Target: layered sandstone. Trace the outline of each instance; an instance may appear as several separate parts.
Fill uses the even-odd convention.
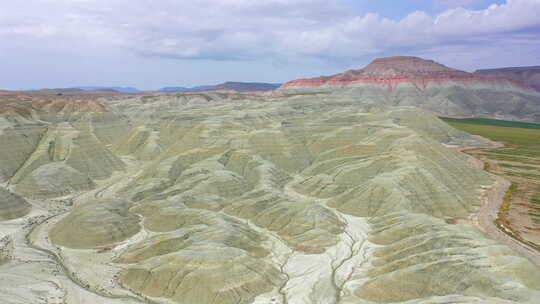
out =
[[[530,67],[514,67],[494,69],[483,69],[475,71],[476,75],[493,78],[504,78],[512,80],[518,82],[523,83],[540,92],[540,66],[532,66]]]
[[[331,76],[307,79],[294,80],[284,84],[279,90],[283,92],[331,92],[356,98],[359,103],[376,102],[388,105],[410,105],[420,107],[444,115],[459,116],[503,118],[511,120],[540,121],[540,95],[524,82],[519,79],[499,77],[487,77],[479,73],[470,73],[450,68],[431,60],[427,60],[416,57],[409,57],[402,56],[377,59],[363,69],[351,70]]]
[[[425,91],[430,84],[453,82],[472,85],[477,84],[483,84],[513,86],[517,88],[527,90],[528,88],[526,85],[517,81],[513,81],[502,78],[490,78],[450,68],[432,60],[428,60],[416,57],[402,56],[397,57],[381,58],[374,61],[364,68],[355,70],[351,70],[331,76],[317,78],[293,80],[284,84],[281,88],[320,86],[334,86],[338,87],[359,84],[376,84],[384,86],[390,91],[395,90],[399,84],[405,83],[414,85],[419,90]]]

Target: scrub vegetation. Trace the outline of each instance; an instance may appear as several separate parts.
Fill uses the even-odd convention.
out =
[[[492,173],[503,176],[512,182],[500,211],[500,222],[505,224],[506,228],[517,235],[513,236],[534,243],[539,249],[540,239],[538,232],[540,224],[540,124],[478,118],[457,119],[453,118],[440,118],[457,129],[503,143],[504,147],[496,149],[481,149],[469,150],[468,153],[484,161],[486,170]]]

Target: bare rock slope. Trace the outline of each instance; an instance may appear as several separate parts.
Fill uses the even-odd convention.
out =
[[[540,66],[532,66],[530,67],[515,67],[492,69],[483,69],[475,71],[475,74],[488,77],[499,78],[504,78],[519,82],[526,84],[540,93]]]
[[[262,304],[363,303],[536,303],[540,296],[540,268],[507,246],[489,238],[474,225],[474,214],[480,209],[482,192],[496,181],[493,176],[471,165],[467,155],[448,148],[448,145],[475,146],[486,145],[470,135],[454,129],[424,110],[412,107],[359,102],[352,96],[333,94],[292,94],[277,96],[213,93],[114,97],[88,101],[58,100],[28,105],[29,113],[21,116],[20,103],[6,105],[6,122],[0,139],[13,141],[22,156],[11,159],[18,163],[3,172],[4,185],[12,192],[0,192],[0,214],[11,214],[0,219],[0,261],[0,297],[7,303],[101,303]],[[13,135],[27,134],[28,142]]]
[[[0,187],[0,220],[9,220],[19,218],[27,214],[30,210],[31,206],[24,198],[5,189]]]
[[[440,114],[454,116],[470,116],[500,118],[512,120],[535,121],[540,121],[540,95],[529,82],[524,82],[522,77],[487,77],[485,73],[470,73],[450,68],[436,62],[416,57],[401,56],[377,59],[363,69],[353,70],[331,76],[307,79],[299,79],[285,83],[279,90],[286,92],[327,92],[354,97],[360,103],[373,102],[389,105],[397,105],[416,106]]]

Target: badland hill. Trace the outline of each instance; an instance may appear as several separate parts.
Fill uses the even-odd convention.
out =
[[[540,271],[537,265],[503,243],[491,238],[478,227],[475,215],[485,206],[484,196],[497,183],[494,176],[482,170],[470,157],[448,146],[483,147],[487,143],[451,127],[432,114],[416,107],[387,105],[376,99],[359,101],[355,94],[315,93],[267,95],[209,92],[142,95],[116,95],[95,97],[42,96],[8,97],[0,98],[0,297],[4,303],[88,303],[275,304],[440,303],[536,303],[540,295]]]
[[[502,118],[512,120],[518,120],[540,122],[540,94],[525,82],[520,79],[510,79],[503,77],[488,77],[478,73],[470,73],[450,68],[434,61],[415,57],[401,56],[377,59],[364,68],[355,70],[351,70],[334,75],[315,78],[294,80],[284,84],[279,90],[290,92],[337,92],[337,94],[353,96],[361,102],[376,102],[387,105],[396,105],[417,106],[442,115],[456,116]]]
[[[513,67],[494,69],[483,69],[475,71],[475,74],[480,75],[485,77],[504,78],[510,79],[527,85],[539,92],[540,92],[540,66],[533,66],[529,67]]]

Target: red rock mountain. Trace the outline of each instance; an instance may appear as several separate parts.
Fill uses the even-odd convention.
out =
[[[470,83],[506,83],[511,82],[512,85],[524,89],[528,89],[527,85],[515,80],[509,80],[499,77],[486,77],[482,75],[470,73],[450,68],[437,62],[416,57],[404,56],[396,56],[398,57],[381,58],[375,60],[363,69],[351,70],[331,76],[307,79],[300,79],[291,81],[284,84],[282,88],[308,87],[327,86],[336,86],[340,87],[350,85],[366,83],[378,84],[387,86],[389,90],[392,90],[398,85],[402,83],[409,83],[424,91],[429,83],[443,83],[447,82]]]
[[[440,115],[468,117],[484,117],[501,119],[540,122],[540,94],[526,84],[522,82],[524,78],[516,77],[486,76],[479,73],[470,73],[450,68],[437,62],[416,57],[401,57],[376,59],[364,69],[352,70],[331,76],[308,79],[302,79],[291,81],[281,86],[278,92],[297,93],[330,93],[340,95],[355,103],[374,104],[388,106],[412,106],[422,108]]]
[[[540,93],[540,66],[531,66],[529,67],[514,67],[494,69],[489,69],[477,70],[475,74],[487,77],[505,78],[520,82],[526,84]]]

